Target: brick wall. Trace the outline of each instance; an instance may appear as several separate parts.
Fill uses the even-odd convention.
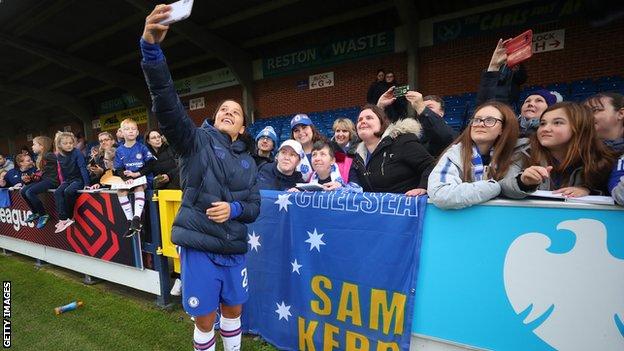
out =
[[[377,69],[382,68],[393,70],[398,83],[407,81],[406,54],[392,54],[384,56],[350,62],[331,67],[299,72],[293,75],[283,77],[269,78],[255,82],[254,91],[256,118],[260,118],[288,114],[294,114],[298,112],[311,112],[365,104],[366,96],[369,85],[374,81]],[[333,87],[310,90],[297,90],[297,81],[306,80],[312,74],[334,71],[335,82]]]
[[[557,82],[567,82],[580,79],[624,74],[624,45],[622,39],[624,32],[624,20],[602,27],[591,27],[586,22],[563,22],[534,26],[532,32],[536,33],[565,28],[565,48],[561,50],[535,54],[526,64],[529,77],[525,85],[547,84]],[[419,86],[423,93],[445,95],[477,91],[480,72],[486,69],[498,39],[512,37],[519,34],[521,30],[484,36],[441,44],[434,47],[422,48],[420,53],[419,76]]]

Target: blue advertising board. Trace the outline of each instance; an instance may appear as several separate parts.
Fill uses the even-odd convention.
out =
[[[413,327],[412,332],[418,335],[493,350],[624,350],[624,235],[624,211],[580,208],[561,203],[560,207],[480,206],[457,211],[445,211],[429,205],[425,222]],[[538,201],[545,204],[552,206],[552,202]]]

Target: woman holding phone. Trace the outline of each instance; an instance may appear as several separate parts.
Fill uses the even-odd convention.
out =
[[[260,197],[256,182],[256,165],[249,151],[253,149],[252,139],[245,132],[245,117],[241,104],[234,100],[226,100],[221,103],[214,115],[214,127],[206,120],[201,127],[197,128],[187,114],[177,94],[160,45],[170,27],[159,23],[168,18],[172,7],[168,5],[159,5],[147,16],[143,34],[140,42],[143,59],[141,63],[152,98],[153,112],[158,119],[162,132],[180,157],[181,183],[183,190],[182,204],[173,224],[172,241],[179,246],[180,252],[183,305],[186,312],[195,318],[193,342],[195,350],[215,350],[215,334],[213,329],[217,307],[221,311],[220,330],[225,350],[240,350],[242,304],[248,299],[247,273],[244,255],[247,251],[247,223],[253,222],[259,214]]]

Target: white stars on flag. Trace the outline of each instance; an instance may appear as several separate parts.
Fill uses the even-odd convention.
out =
[[[292,273],[296,272],[297,273],[300,275],[301,274],[299,270],[302,266],[297,261],[297,259],[295,259],[292,263],[291,261],[292,269]]]
[[[251,250],[256,250],[254,251],[258,252],[258,247],[260,247],[261,246],[260,241],[260,235],[256,235],[255,231],[252,231],[252,234],[248,234],[248,242],[251,246]]]
[[[327,245],[322,240],[322,238],[324,234],[320,233],[322,234],[317,233],[316,227],[312,233],[308,231],[307,233],[309,237],[305,242],[310,244],[310,250],[311,252],[313,248],[316,248],[319,253],[320,251],[320,246],[323,245]]]
[[[284,301],[282,301],[281,304],[276,303],[277,308],[275,311],[278,315],[278,320],[284,319],[287,321],[289,321],[288,317],[293,315],[290,312],[291,305],[286,305]]]
[[[278,212],[282,210],[283,208],[287,213],[288,211],[288,205],[292,205],[292,203],[289,199],[289,197],[293,194],[285,194],[281,195],[278,195],[278,200],[274,202],[275,204],[279,205],[279,207]]]

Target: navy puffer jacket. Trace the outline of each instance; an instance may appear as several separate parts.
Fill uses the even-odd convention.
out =
[[[219,254],[242,254],[247,252],[247,223],[253,222],[259,214],[260,196],[256,183],[256,166],[244,142],[239,140],[232,142],[230,137],[214,128],[206,120],[201,127],[197,128],[187,114],[177,94],[165,61],[141,63],[152,98],[152,110],[159,122],[161,130],[180,158],[181,186],[183,190],[182,204],[173,224],[172,233],[172,242],[179,245]],[[211,221],[206,214],[206,210],[216,201],[239,202],[243,208],[242,214],[238,217],[220,224]]]

